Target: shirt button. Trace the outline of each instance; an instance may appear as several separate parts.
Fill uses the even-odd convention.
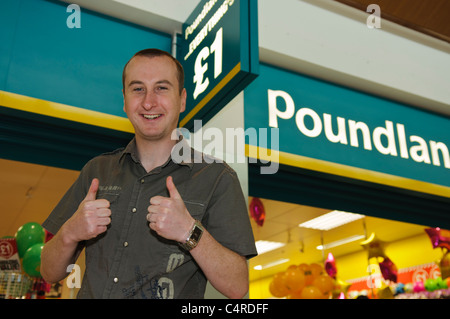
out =
[[[113,279],[114,283],[116,283],[120,280],[116,277]]]
[[[134,208],[132,209],[132,213],[134,213],[138,210],[135,208]]]
[[[128,242],[125,241],[123,244],[124,247],[127,247],[128,246]]]
[[[141,179],[140,183],[141,182],[142,185],[145,181],[144,179]]]

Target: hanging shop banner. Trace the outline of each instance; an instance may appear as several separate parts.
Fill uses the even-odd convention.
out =
[[[194,120],[201,119],[205,122],[213,116],[240,92],[257,76],[259,64],[258,43],[257,0],[202,0],[183,25],[183,32],[179,39],[177,57],[183,65],[185,73],[185,86],[187,93],[186,111],[181,114],[180,126],[193,130]]]
[[[450,197],[450,119],[430,113],[402,104],[302,75],[261,64],[259,76],[244,92],[245,128],[278,128],[279,142],[271,146],[272,153],[271,160],[276,157],[283,164],[407,189],[446,197]],[[247,154],[264,154],[261,149],[261,143],[257,145],[250,140],[247,144]]]

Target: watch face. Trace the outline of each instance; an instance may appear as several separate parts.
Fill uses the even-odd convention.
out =
[[[197,243],[200,238],[202,234],[202,229],[200,227],[196,226],[195,225],[194,232],[193,230],[191,237],[189,238]]]

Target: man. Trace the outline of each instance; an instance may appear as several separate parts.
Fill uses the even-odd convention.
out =
[[[256,255],[254,241],[243,195],[235,172],[226,163],[198,163],[192,159],[199,154],[195,154],[178,163],[173,160],[171,153],[177,143],[187,143],[172,139],[172,133],[176,129],[180,113],[185,110],[186,96],[183,81],[184,76],[182,67],[169,53],[155,49],[148,49],[136,53],[125,66],[123,73],[124,109],[135,130],[135,137],[126,148],[98,156],[86,164],[79,177],[55,208],[43,225],[47,230],[55,235],[45,246],[42,252],[41,273],[47,282],[58,282],[68,275],[67,266],[74,263],[84,247],[86,255],[86,269],[78,298],[203,298],[207,279],[220,292],[230,298],[241,298],[248,292],[248,272],[246,259]]]

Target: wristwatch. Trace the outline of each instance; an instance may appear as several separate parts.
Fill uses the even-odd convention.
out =
[[[183,243],[179,243],[180,246],[184,249],[188,251],[189,251],[196,247],[203,233],[204,229],[200,222],[201,221],[196,220],[195,221],[194,225],[189,234],[185,242]]]

